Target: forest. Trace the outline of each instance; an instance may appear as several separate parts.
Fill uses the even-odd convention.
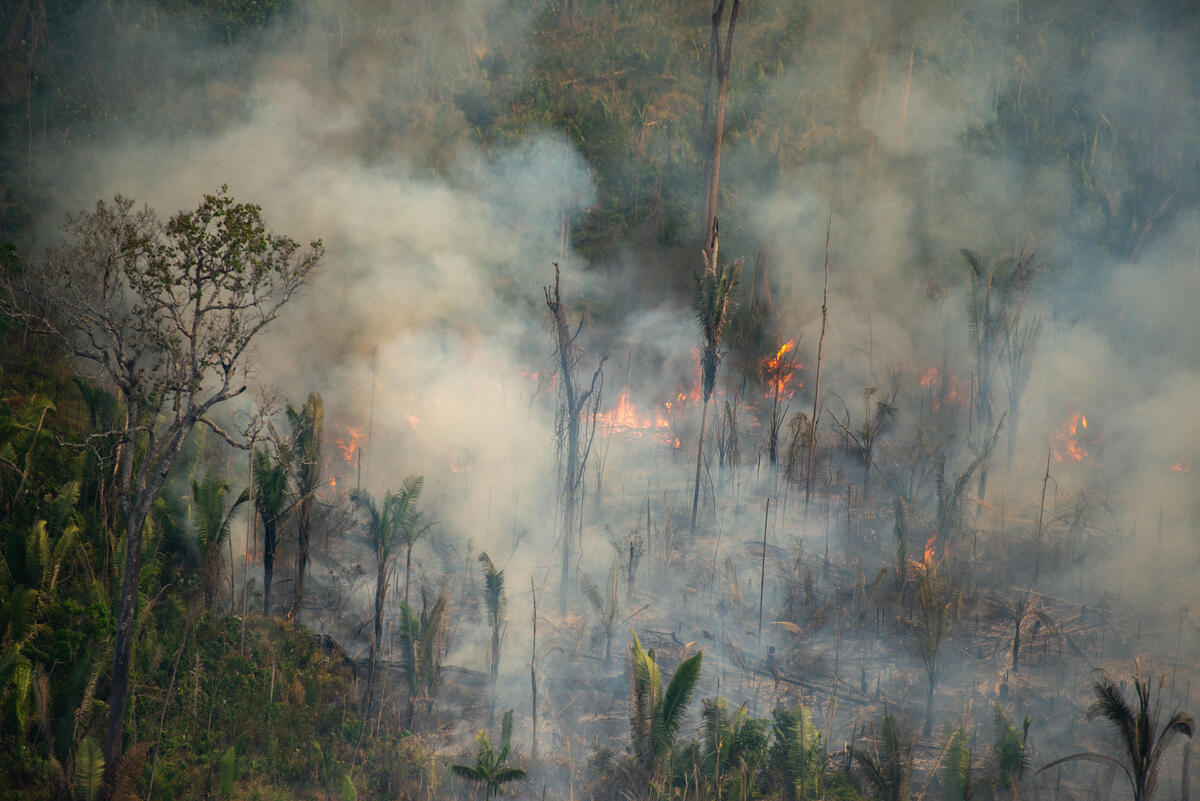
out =
[[[1180,0],[781,0],[445,0],[10,0],[0,13],[0,801],[256,800],[879,801],[1191,799],[1200,646],[1200,420],[1200,8]]]

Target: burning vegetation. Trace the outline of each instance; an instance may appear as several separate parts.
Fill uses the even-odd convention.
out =
[[[678,3],[410,4],[400,16],[351,0],[68,8],[31,0],[5,12],[3,182],[0,314],[0,799],[36,799],[577,799],[581,801],[942,801],[1194,797],[1192,693],[1200,672],[1194,584],[1200,436],[1187,412],[1200,386],[1189,305],[1200,265],[1197,15],[1182,4],[1086,1],[1071,13],[1032,5]],[[160,205],[222,170],[265,206],[236,200],[226,186],[165,221],[121,195],[69,217],[49,251],[32,245],[76,187],[129,185]],[[113,153],[114,128],[137,108],[153,108],[184,146],[141,132]],[[77,53],[122,53],[116,64],[72,78]],[[266,227],[266,214],[293,231],[319,227],[309,248]],[[87,176],[51,177],[89,163]]]

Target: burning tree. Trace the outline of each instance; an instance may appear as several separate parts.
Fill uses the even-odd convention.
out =
[[[148,206],[136,211],[133,200],[117,195],[111,205],[101,201],[91,211],[67,217],[64,242],[24,275],[29,283],[18,287],[15,274],[6,275],[5,311],[56,338],[77,359],[93,368],[100,380],[116,393],[122,408],[113,430],[99,433],[116,441],[116,487],[125,530],[122,586],[116,598],[116,627],[104,756],[110,771],[119,763],[128,696],[144,534],[152,504],[165,485],[189,434],[198,423],[207,426],[233,446],[246,447],[212,419],[218,406],[244,392],[247,355],[256,336],[279,315],[280,309],[302,286],[323,255],[319,241],[303,252],[298,242],[267,230],[258,205],[237,202],[223,185],[216,194],[205,195],[196,210],[180,212],[164,224]]]
[[[559,265],[555,263],[555,285],[543,288],[547,305],[554,323],[557,341],[556,351],[561,376],[557,426],[560,449],[565,443],[565,459],[563,464],[561,494],[562,505],[561,534],[563,544],[560,595],[560,615],[565,615],[569,591],[570,569],[570,547],[574,532],[577,502],[595,429],[595,420],[598,410],[603,377],[602,368],[606,357],[602,357],[592,377],[590,387],[583,392],[576,383],[575,370],[582,352],[576,342],[585,321],[582,315],[574,333],[571,333],[561,299]],[[591,410],[592,424],[584,431],[584,412]]]

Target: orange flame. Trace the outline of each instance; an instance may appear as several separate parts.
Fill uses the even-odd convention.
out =
[[[415,414],[410,414],[407,418],[410,425],[415,431],[418,427],[419,422],[419,417]]]
[[[343,459],[347,462],[352,462],[359,448],[364,444],[366,439],[365,434],[361,428],[346,427],[348,437],[336,439],[336,444],[340,451]]]
[[[781,346],[775,356],[763,361],[763,369],[770,394],[782,399],[789,398],[794,394],[794,390],[789,390],[788,387],[797,366],[794,361],[787,360],[787,356],[795,349],[795,340],[790,340]]]
[[[1180,460],[1169,468],[1171,472],[1179,474],[1188,474],[1190,471],[1190,465],[1182,460]]]
[[[925,546],[924,557],[923,561],[925,566],[928,567],[932,564],[935,556],[936,534],[932,534],[928,539]]]
[[[933,398],[933,410],[940,410],[940,401],[938,396],[942,394],[943,385],[945,400],[956,405],[961,405],[960,395],[955,377],[951,373],[943,377],[937,367],[929,367],[921,376],[919,380],[920,386],[929,390]]]
[[[1077,438],[1082,430],[1086,430],[1088,426],[1086,415],[1080,412],[1072,412],[1067,421],[1057,429],[1055,436],[1059,446],[1055,451],[1054,456],[1057,462],[1072,463],[1080,463],[1088,456],[1087,450],[1078,442]]]
[[[639,412],[630,399],[628,390],[624,390],[619,396],[616,407],[610,411],[598,414],[597,418],[600,423],[615,430],[633,431],[647,429],[665,429],[670,427],[670,421],[661,413],[657,413],[652,417],[648,414]],[[671,407],[667,406],[668,412]]]

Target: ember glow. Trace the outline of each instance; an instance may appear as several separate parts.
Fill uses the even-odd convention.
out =
[[[336,444],[340,451],[344,461],[349,462],[353,461],[358,451],[365,443],[366,438],[365,433],[362,428],[346,427],[346,436],[337,439]]]
[[[1170,472],[1180,474],[1188,474],[1190,471],[1190,466],[1187,462],[1180,460],[1170,467]]]
[[[932,565],[935,556],[936,534],[930,536],[927,541],[925,547],[923,563],[926,568]]]
[[[416,414],[411,414],[407,416],[408,422],[412,429],[417,430],[420,421]]]

